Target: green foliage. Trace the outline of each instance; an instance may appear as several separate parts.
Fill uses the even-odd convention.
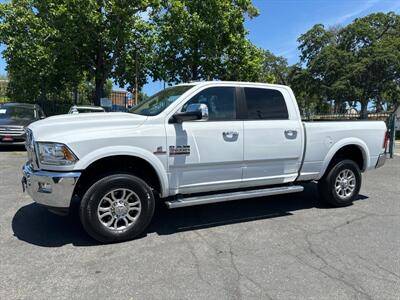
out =
[[[113,84],[112,80],[108,79],[107,81],[106,79],[106,82],[104,86],[104,96],[108,98],[111,96],[112,90],[113,88]]]
[[[317,112],[320,113],[327,113],[329,110],[329,103],[321,98],[320,92],[321,88],[317,80],[313,78],[308,69],[302,68],[300,64],[297,64],[290,67],[289,69],[287,81],[293,90],[296,96],[297,101],[302,114],[306,116],[311,115]]]
[[[316,25],[310,30],[299,37],[301,56],[301,60],[305,65],[309,74],[313,80],[314,90],[319,89],[320,102],[333,101],[337,112],[347,105],[352,106],[358,101],[361,106],[361,114],[364,119],[367,115],[368,104],[372,99],[377,110],[381,110],[384,102],[389,106],[396,105],[399,95],[400,71],[400,16],[394,13],[376,13],[356,20],[344,28],[336,28],[327,31],[322,25]]]
[[[7,95],[8,77],[4,75],[0,75],[0,103],[5,102],[8,100]]]
[[[11,94],[18,94],[17,100],[21,100],[31,96],[38,96],[40,89],[45,89],[46,81],[50,83],[49,77],[51,76],[52,68],[49,64],[54,61],[50,56],[50,50],[45,45],[47,38],[55,33],[50,31],[41,20],[35,17],[35,13],[31,8],[31,1],[27,0],[22,0],[0,5],[0,17],[2,21],[0,26],[0,35],[1,41],[8,46],[3,54],[7,64],[8,73],[10,77],[9,90]]]
[[[254,71],[260,69],[260,51],[245,38],[247,33],[244,27],[245,16],[252,17],[256,16],[258,12],[250,0],[243,0],[239,1],[229,0],[171,0],[162,2],[160,9],[153,11],[152,18],[156,27],[157,37],[157,43],[154,68],[152,74],[154,78],[170,82],[184,82],[202,79],[255,79]]]
[[[264,49],[263,58],[263,72],[266,80],[264,81],[271,83],[286,85],[290,84],[289,83],[290,68],[286,58],[280,56],[276,56],[269,51]]]
[[[400,93],[400,16],[394,13],[376,13],[356,20],[345,27],[326,28],[319,23],[298,38],[301,63],[289,67],[286,59],[254,45],[247,39],[247,31],[244,25],[245,19],[256,17],[259,13],[250,0],[40,0],[15,0],[0,4],[0,42],[6,45],[3,55],[6,61],[9,80],[7,91],[13,100],[28,102],[43,100],[50,95],[57,94],[59,99],[74,99],[76,95],[84,95],[84,102],[94,99],[97,106],[100,98],[110,94],[114,83],[132,90],[138,85],[139,99],[145,98],[140,89],[149,79],[165,81],[169,84],[197,80],[232,80],[265,82],[289,85],[295,90],[302,113],[327,112],[333,107],[336,112],[343,112],[348,106],[355,107],[359,102],[364,118],[371,100],[376,111],[397,106]]]
[[[135,60],[134,52],[143,51],[143,45],[148,45],[145,41],[148,22],[144,21],[141,15],[148,7],[150,1],[142,0],[129,1],[125,0],[16,0],[0,5],[0,42],[4,43],[7,47],[3,54],[7,63],[7,70],[11,80],[9,90],[11,95],[17,100],[26,100],[44,97],[49,93],[57,93],[70,89],[75,89],[85,78],[89,81],[94,80],[95,86],[95,99],[98,105],[99,100],[104,94],[104,87],[108,78],[116,78],[119,84],[132,84],[132,71],[130,66]],[[146,77],[147,67],[143,62],[140,69],[140,77],[142,81]]]
[[[217,78],[223,80],[238,81],[261,82],[269,82],[273,81],[273,77],[268,72],[264,64],[265,59],[263,50],[251,44],[248,40],[244,39],[235,46],[230,47],[227,51],[228,54],[226,58],[223,58],[221,72]]]
[[[95,93],[95,81],[93,80],[90,81],[85,79],[66,96],[62,99],[70,102],[74,102],[78,103],[82,105],[88,105],[92,104],[93,100],[93,96]],[[113,87],[113,82],[111,79],[107,79],[104,88],[104,97],[110,98],[112,93]]]

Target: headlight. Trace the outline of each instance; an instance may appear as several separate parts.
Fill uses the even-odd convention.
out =
[[[47,143],[37,142],[39,160],[41,164],[50,165],[71,165],[75,163],[78,159],[66,145],[59,143]]]

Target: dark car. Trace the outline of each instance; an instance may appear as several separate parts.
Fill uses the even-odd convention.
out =
[[[4,104],[0,104],[0,145],[11,144],[24,144],[25,140],[25,133],[24,128],[31,123],[40,119],[45,118],[45,114],[39,105],[34,104],[16,103],[6,103]]]

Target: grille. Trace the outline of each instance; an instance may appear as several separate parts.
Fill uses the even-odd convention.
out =
[[[0,134],[6,135],[5,134],[16,136],[18,136],[23,135],[24,131],[23,127],[19,126],[0,126]]]
[[[23,126],[0,126],[0,131],[23,131]]]

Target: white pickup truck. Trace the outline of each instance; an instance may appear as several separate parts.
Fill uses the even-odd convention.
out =
[[[102,242],[113,242],[131,239],[143,232],[152,219],[156,201],[163,201],[169,208],[173,208],[264,196],[299,192],[303,191],[302,182],[317,180],[321,199],[335,206],[349,205],[358,195],[361,183],[361,173],[382,166],[385,161],[386,127],[384,122],[377,121],[311,122],[303,124],[293,91],[288,86],[238,82],[200,82],[177,85],[161,91],[135,107],[128,113],[99,113],[56,116],[32,123],[27,130],[27,141],[28,161],[23,168],[22,186],[35,201],[55,212],[66,213],[74,203],[78,204],[81,223],[90,236]]]

